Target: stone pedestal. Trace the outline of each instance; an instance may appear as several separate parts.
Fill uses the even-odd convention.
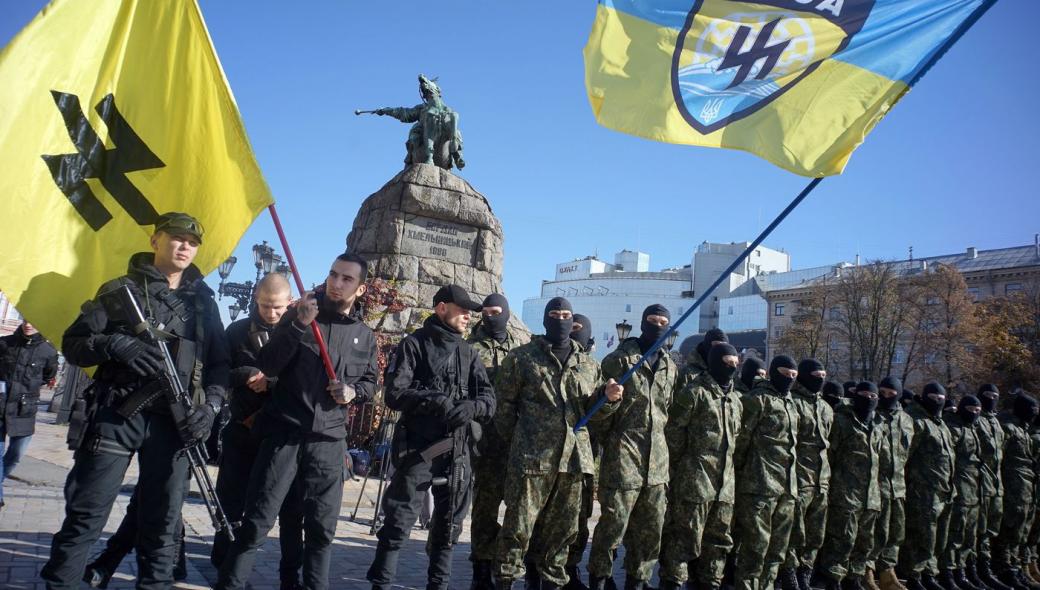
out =
[[[347,239],[347,250],[366,258],[370,265],[370,276],[383,279],[404,305],[403,310],[379,314],[377,310],[366,310],[366,316],[375,330],[388,334],[408,333],[418,327],[431,311],[433,296],[441,286],[453,283],[462,286],[476,299],[481,300],[490,293],[502,291],[503,234],[501,224],[492,212],[488,200],[466,181],[435,165],[417,164],[406,168],[363,202]],[[520,301],[511,301],[512,315],[509,330],[527,334],[527,329],[519,319]]]

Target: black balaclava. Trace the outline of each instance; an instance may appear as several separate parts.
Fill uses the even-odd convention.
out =
[[[826,378],[812,375],[812,371],[825,371],[824,365],[815,359],[804,359],[799,363],[797,381],[810,392],[816,394],[821,392]]]
[[[729,343],[729,341],[727,336],[724,331],[718,328],[710,328],[705,334],[703,339],[696,347],[696,351],[704,362],[707,363],[708,359],[708,354],[713,342],[717,341]]]
[[[655,315],[665,317],[670,320],[670,312],[663,305],[657,304],[652,304],[645,309],[642,315],[641,328],[641,333],[639,337],[639,344],[641,351],[645,353],[668,329],[668,325],[662,327],[651,323],[646,319],[651,315]]]
[[[977,397],[980,399],[982,410],[984,412],[991,413],[996,411],[997,403],[999,396],[999,390],[995,384],[984,384],[979,388]],[[992,396],[986,395],[988,393],[992,393]]]
[[[1015,416],[1026,424],[1031,424],[1038,412],[1038,405],[1036,400],[1031,396],[1024,393],[1020,393],[1014,397],[1012,405],[1012,411]]]
[[[830,380],[824,383],[822,391],[823,400],[829,404],[832,408],[836,408],[840,403],[844,396],[843,393],[842,385],[836,381]]]
[[[965,409],[968,407],[979,407],[981,410],[981,402],[975,395],[966,395],[960,399],[958,406],[957,413],[966,424],[973,424],[977,422],[980,414],[976,412],[972,412]]]
[[[864,381],[857,384],[852,403],[854,411],[859,419],[864,422],[869,422],[872,418],[875,411],[878,405],[878,398],[879,394],[877,385],[869,381]]]
[[[724,343],[712,347],[709,352],[708,363],[708,372],[715,381],[724,388],[729,388],[736,373],[736,366],[730,366],[723,361],[723,357],[730,355],[739,357],[735,348],[728,343]]]
[[[744,360],[741,370],[740,379],[746,387],[750,388],[754,387],[754,381],[758,376],[760,370],[765,370],[766,366],[762,360],[756,357],[749,357]]]
[[[573,314],[573,324],[581,324],[581,330],[572,330],[570,337],[581,345],[584,349],[588,349],[592,335],[592,326],[591,321],[587,316],[580,314]]]
[[[935,380],[926,384],[920,397],[920,402],[927,412],[934,417],[938,418],[941,414],[945,405],[945,401],[946,391],[944,387]],[[943,400],[935,400],[930,397],[930,393],[943,396]]]
[[[947,396],[944,403],[944,409],[943,407],[944,412],[947,411],[956,411],[956,404],[951,396]]]
[[[769,370],[769,379],[772,385],[782,394],[788,394],[796,378],[791,378],[784,375],[779,372],[779,368],[785,368],[797,370],[797,365],[791,357],[786,355],[777,355],[771,362]]]
[[[545,329],[545,337],[554,347],[569,348],[570,344],[570,336],[573,324],[573,317],[565,320],[550,317],[548,312],[555,311],[572,311],[571,303],[566,299],[562,297],[556,297],[548,301],[544,310],[543,321],[543,326]]]
[[[506,328],[510,315],[509,305],[505,296],[497,293],[492,293],[485,298],[482,304],[483,307],[491,307],[498,306],[502,308],[502,313],[494,316],[482,316],[482,322],[489,334],[498,342],[504,342],[507,337],[507,332]]]
[[[853,381],[846,381],[843,385],[843,391],[845,397],[851,399],[855,393],[857,385],[857,382]]]
[[[902,394],[900,401],[904,408],[910,405],[911,402],[916,401],[917,397],[916,393],[912,390],[908,389],[903,389]]]
[[[892,376],[886,376],[878,385],[879,391],[879,397],[878,404],[881,409],[886,410],[891,410],[896,409],[899,405],[901,400],[903,389],[900,379]],[[880,393],[881,388],[894,390],[897,393],[891,397],[886,397]]]

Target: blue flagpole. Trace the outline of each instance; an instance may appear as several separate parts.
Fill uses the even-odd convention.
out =
[[[669,337],[716,289],[775,229],[816,187],[824,178],[819,177],[813,179],[792,201],[731,264],[715,281],[675,323],[671,324],[669,328],[617,382],[622,385],[628,381],[644,361],[662,347]],[[606,402],[606,397],[601,395],[589,412],[578,421],[574,427],[575,432],[586,426],[590,419]]]

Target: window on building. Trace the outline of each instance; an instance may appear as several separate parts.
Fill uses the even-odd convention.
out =
[[[1023,290],[1022,284],[1017,282],[1013,283],[1007,283],[1005,286],[1005,295],[1011,295],[1015,293]]]
[[[907,349],[901,345],[896,347],[893,358],[893,363],[901,365],[905,364],[907,359]]]
[[[779,338],[783,337],[784,333],[784,329],[781,327],[775,327],[774,330],[774,336],[775,338]]]
[[[632,307],[631,304],[626,304],[625,307],[625,312],[630,312],[632,311]]]
[[[833,321],[837,321],[841,319],[841,314],[840,309],[836,308],[831,308],[828,313],[829,313],[829,319]]]
[[[774,316],[785,316],[785,303],[776,303],[774,309]]]
[[[728,315],[732,315],[734,314],[734,310],[733,306],[728,306]]]

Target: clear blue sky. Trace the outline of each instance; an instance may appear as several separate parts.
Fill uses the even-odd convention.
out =
[[[750,240],[807,182],[745,153],[653,143],[605,129],[595,124],[584,93],[582,51],[594,16],[594,1],[519,2],[457,1],[452,2],[201,0],[200,5],[242,113],[260,165],[273,191],[306,283],[321,281],[334,254],[340,253],[361,201],[401,169],[407,126],[386,118],[353,116],[353,109],[417,104],[416,74],[439,76],[447,103],[461,113],[468,165],[462,175],[488,197],[506,232],[505,289],[518,313],[521,299],[537,295],[540,279],[552,277],[554,263],[598,252],[606,260],[623,247],[650,252],[653,268],[687,264],[698,243]],[[983,249],[1028,244],[1040,229],[1038,86],[1040,1],[1005,0],[994,7],[868,137],[842,176],[827,179],[766,243],[790,252],[796,269],[854,258],[903,258],[912,244],[916,256],[950,253],[972,245]],[[0,44],[4,44],[46,4],[40,0],[6,1],[0,21]],[[236,253],[240,261],[251,260],[250,245],[262,239],[277,241],[266,214],[245,235]],[[234,279],[252,278],[248,268],[239,268]]]

